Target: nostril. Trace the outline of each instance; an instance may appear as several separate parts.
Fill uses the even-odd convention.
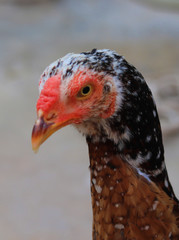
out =
[[[49,113],[46,119],[48,121],[55,119],[57,116],[57,114],[53,112],[51,113]]]

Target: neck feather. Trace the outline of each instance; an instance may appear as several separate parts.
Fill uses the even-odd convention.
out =
[[[103,148],[105,144],[105,154],[109,156],[107,157],[119,155],[122,160],[129,163],[137,172],[144,176],[147,180],[155,182],[159,186],[172,198],[176,200],[176,198],[169,180],[164,160],[164,151],[163,147],[161,130],[157,112],[156,108],[152,99],[153,108],[156,113],[151,115],[148,111],[144,112],[141,116],[140,122],[137,122],[134,114],[133,109],[124,108],[117,113],[115,117],[107,119],[102,125],[94,124],[94,129],[98,126],[98,130],[94,130],[99,134],[95,134],[91,136],[87,136],[87,141],[89,145],[90,142],[94,144],[96,149],[99,149],[99,151],[104,151]],[[131,113],[131,119],[127,119],[127,113],[126,112]],[[98,151],[95,152],[98,154]]]

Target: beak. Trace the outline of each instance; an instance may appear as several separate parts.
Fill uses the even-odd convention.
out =
[[[68,121],[56,123],[54,122],[49,122],[49,123],[44,120],[43,115],[36,120],[36,121],[32,131],[32,136],[31,140],[32,144],[32,148],[34,152],[37,152],[41,144],[46,141],[46,139],[52,135],[55,132],[59,129],[69,124],[69,122]]]

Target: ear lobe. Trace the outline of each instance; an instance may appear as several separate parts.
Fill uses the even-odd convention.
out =
[[[100,117],[105,119],[111,117],[113,114],[115,110],[115,100],[113,100],[107,109],[102,113],[101,113]]]
[[[113,94],[106,99],[108,99],[106,103],[104,103],[108,106],[100,115],[101,118],[108,118],[112,116],[114,114],[116,105],[116,95],[115,93]]]

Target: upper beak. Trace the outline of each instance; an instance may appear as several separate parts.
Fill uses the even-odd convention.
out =
[[[37,152],[41,144],[49,137],[55,132],[59,129],[63,127],[69,123],[67,121],[63,122],[56,123],[54,122],[48,122],[44,120],[43,115],[36,120],[36,121],[32,131],[32,136],[31,140],[32,144],[32,148],[34,152]]]

